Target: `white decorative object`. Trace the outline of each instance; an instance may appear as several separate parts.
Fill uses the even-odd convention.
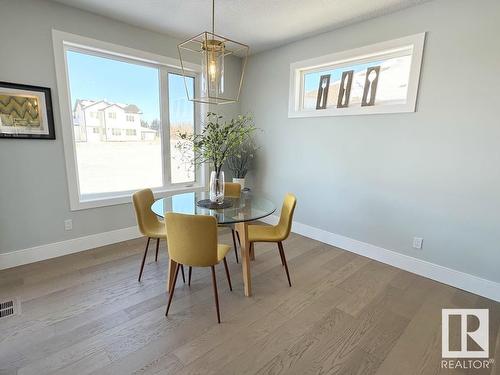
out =
[[[237,183],[241,185],[241,186],[242,191],[245,187],[245,178],[233,178],[233,183]]]

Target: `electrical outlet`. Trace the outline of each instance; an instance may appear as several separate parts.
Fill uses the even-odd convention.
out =
[[[68,219],[64,221],[64,227],[66,231],[72,230],[73,226],[72,221],[72,219]]]
[[[423,238],[418,237],[414,237],[413,240],[413,248],[418,249],[422,249],[423,243]]]

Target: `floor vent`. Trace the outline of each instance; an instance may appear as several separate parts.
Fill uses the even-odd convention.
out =
[[[5,300],[0,302],[0,319],[5,318],[11,316],[17,315],[18,311],[18,304],[16,300],[15,299],[11,299],[9,300]]]

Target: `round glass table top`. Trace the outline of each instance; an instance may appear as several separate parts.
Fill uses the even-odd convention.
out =
[[[164,217],[165,213],[170,212],[189,214],[214,216],[217,220],[218,224],[232,224],[241,222],[258,220],[272,214],[277,209],[272,202],[256,194],[248,192],[242,192],[239,198],[224,197],[224,201],[231,201],[231,206],[227,208],[217,209],[210,209],[198,206],[197,202],[204,199],[208,199],[209,195],[208,192],[190,192],[159,199],[154,202],[151,207],[152,211],[160,217]]]

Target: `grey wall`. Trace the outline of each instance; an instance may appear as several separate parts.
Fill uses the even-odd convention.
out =
[[[253,56],[249,61],[241,110],[253,112],[258,126],[265,130],[259,140],[262,146],[254,185],[278,202],[288,190],[297,194],[298,204],[295,220],[312,226],[495,281],[500,281],[500,124],[498,108],[500,81],[500,50],[498,46],[500,3],[496,0],[436,0],[403,11],[324,34]],[[423,61],[417,113],[292,119],[287,118],[289,78],[289,64],[296,61],[405,36],[428,31]],[[424,249],[412,249],[413,236],[424,236]]]
[[[54,105],[56,141],[30,140],[10,140],[0,139],[0,254],[16,250],[136,225],[134,215],[130,204],[70,212],[62,139],[61,124],[55,74],[51,28],[172,57],[177,57],[177,40],[168,36],[148,31],[80,10],[43,0],[2,0],[0,6],[0,33],[4,36],[0,50],[0,81],[6,81],[51,87]],[[216,109],[231,117],[239,111],[239,105]],[[73,231],[64,231],[63,220],[73,218]]]

